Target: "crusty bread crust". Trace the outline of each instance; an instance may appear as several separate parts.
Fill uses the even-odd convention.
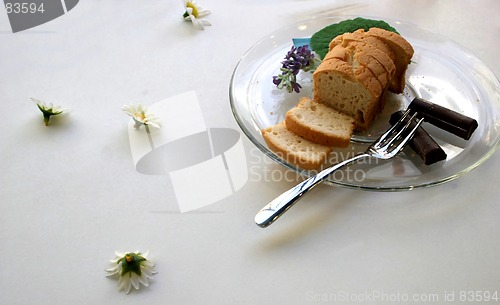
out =
[[[394,74],[396,69],[395,65],[393,61],[388,55],[377,48],[370,44],[364,44],[357,42],[351,42],[348,44],[353,44],[355,45],[361,50],[366,53],[368,53],[371,57],[375,59],[376,63],[379,63],[385,70],[388,75],[389,79],[391,79],[392,78]]]
[[[377,38],[381,40],[390,47],[394,55],[394,62],[396,67],[396,71],[394,76],[389,83],[389,90],[395,93],[400,93],[404,92],[406,72],[411,59],[414,53],[414,50],[411,44],[400,35],[396,33],[378,28],[371,28],[366,34]]]
[[[345,45],[353,41],[362,42],[373,46],[388,55],[388,56],[392,60],[396,59],[393,53],[392,49],[385,43],[381,40],[374,36],[366,35],[365,30],[363,29],[358,29],[357,31],[350,33],[345,33],[336,37],[330,42],[329,46],[330,50],[335,46],[339,44],[343,44]]]
[[[285,121],[284,121],[276,125],[261,130],[263,138],[270,149],[278,155],[289,162],[301,168],[311,170],[320,168],[322,164],[324,164],[328,156],[332,151],[331,147],[326,146],[315,143],[299,136],[287,129]]]
[[[353,118],[347,115],[341,113],[328,106],[316,102],[304,96],[300,101],[297,106],[288,111],[286,115],[286,127],[296,134],[313,142],[326,146],[347,147],[350,142],[351,136],[355,126]]]
[[[373,58],[369,63],[364,64],[369,64],[371,69],[373,68],[375,69],[371,71],[375,73],[373,74],[379,75],[378,70],[374,65],[379,65],[384,68],[389,78],[392,78],[394,74],[396,69],[393,58],[395,57],[392,51],[389,50],[387,54],[388,46],[380,40],[372,36],[364,35],[373,39],[364,39],[352,40],[344,39],[331,50],[333,51],[334,49],[349,48],[356,48],[356,52],[362,54],[364,53]],[[360,35],[365,32],[359,32],[358,35]],[[376,44],[372,41],[379,42],[381,43]],[[349,34],[348,32],[342,36]]]
[[[388,82],[388,78],[392,77],[392,74],[389,74],[386,67],[385,67],[370,54],[372,51],[370,47],[364,43],[360,42],[353,42],[348,44],[340,44],[335,46],[327,55],[326,60],[333,58],[336,58],[346,62],[352,66],[354,61],[358,62],[362,65],[368,68],[374,77],[378,80],[381,87],[385,88]],[[388,58],[389,63],[393,66],[392,62]]]

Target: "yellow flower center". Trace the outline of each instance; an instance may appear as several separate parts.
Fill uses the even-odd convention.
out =
[[[133,261],[133,259],[132,255],[128,254],[126,254],[125,257],[126,262],[129,263]]]
[[[144,121],[145,117],[146,119],[145,113],[141,111],[142,112],[138,112],[134,114],[135,117],[141,119],[139,120]]]
[[[187,2],[186,5],[186,7],[192,8],[192,15],[196,18],[198,18],[199,14],[197,7],[192,3],[191,2]]]

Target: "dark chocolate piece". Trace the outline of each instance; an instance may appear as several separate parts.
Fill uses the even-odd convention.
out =
[[[430,102],[420,98],[416,98],[410,103],[409,107],[413,112],[417,112],[423,117],[425,121],[466,140],[469,140],[473,132],[479,126],[476,120],[444,107]]]
[[[420,126],[411,140],[410,139],[409,145],[424,161],[425,165],[429,165],[446,159],[447,155],[444,151],[426,131]],[[399,111],[392,114],[389,121],[390,121],[391,125],[395,124],[399,120],[403,114],[403,111]],[[416,123],[414,119],[410,125],[410,128],[413,128]]]

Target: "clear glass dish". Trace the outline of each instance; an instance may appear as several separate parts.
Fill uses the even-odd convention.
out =
[[[498,145],[500,137],[499,81],[485,64],[464,48],[447,38],[402,21],[384,19],[414,46],[415,52],[406,75],[407,81],[404,95],[389,94],[384,109],[368,132],[353,135],[350,145],[346,148],[334,150],[329,159],[329,164],[338,162],[366,150],[370,142],[388,127],[388,115],[396,110],[405,108],[415,95],[464,114],[477,120],[479,125],[470,140],[466,141],[428,124],[423,126],[448,154],[446,160],[428,166],[408,147],[396,157],[389,161],[371,160],[354,164],[331,175],[325,182],[330,184],[359,189],[387,191],[407,190],[435,185],[452,180],[472,170],[493,154]],[[284,90],[277,90],[272,81],[272,76],[279,74],[280,63],[292,44],[292,38],[300,38],[309,37],[317,31],[328,25],[358,16],[340,16],[305,21],[285,27],[265,37],[254,45],[241,59],[234,71],[230,85],[230,102],[235,119],[248,138],[265,154],[280,164],[305,176],[310,176],[316,172],[303,170],[281,158],[268,148],[261,134],[261,129],[282,122],[287,111],[295,106],[301,96],[312,96],[312,74],[302,72],[298,75],[303,88],[300,93],[289,93]]]

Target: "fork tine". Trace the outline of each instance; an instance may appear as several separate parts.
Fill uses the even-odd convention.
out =
[[[389,151],[388,152],[389,155],[393,156],[399,152],[407,143],[413,136],[423,121],[424,119],[422,118],[418,120],[416,124],[407,134],[399,143],[398,145],[394,147]],[[391,144],[388,145],[387,149],[389,149],[389,146],[393,144],[397,141],[397,137],[395,137]],[[406,124],[402,131],[408,131],[408,126],[411,124]],[[410,118],[409,123],[411,123],[416,114],[415,114]]]
[[[378,147],[388,138],[393,138],[394,131],[397,129],[401,128],[401,126],[410,113],[410,109],[407,109],[397,122],[382,135],[372,144],[377,147]],[[406,125],[405,127],[400,130],[403,130],[408,127]],[[408,121],[411,122],[411,120]]]
[[[383,149],[385,148],[386,149],[394,143],[401,138],[402,134],[403,134],[408,131],[408,128],[411,124],[414,118],[416,117],[417,113],[415,113],[405,122],[406,117],[402,117],[394,126],[396,126],[397,123],[397,128],[393,129],[388,135],[390,137],[387,137],[381,141],[378,141],[379,146],[378,147]],[[404,123],[404,126],[400,126],[403,125]]]

